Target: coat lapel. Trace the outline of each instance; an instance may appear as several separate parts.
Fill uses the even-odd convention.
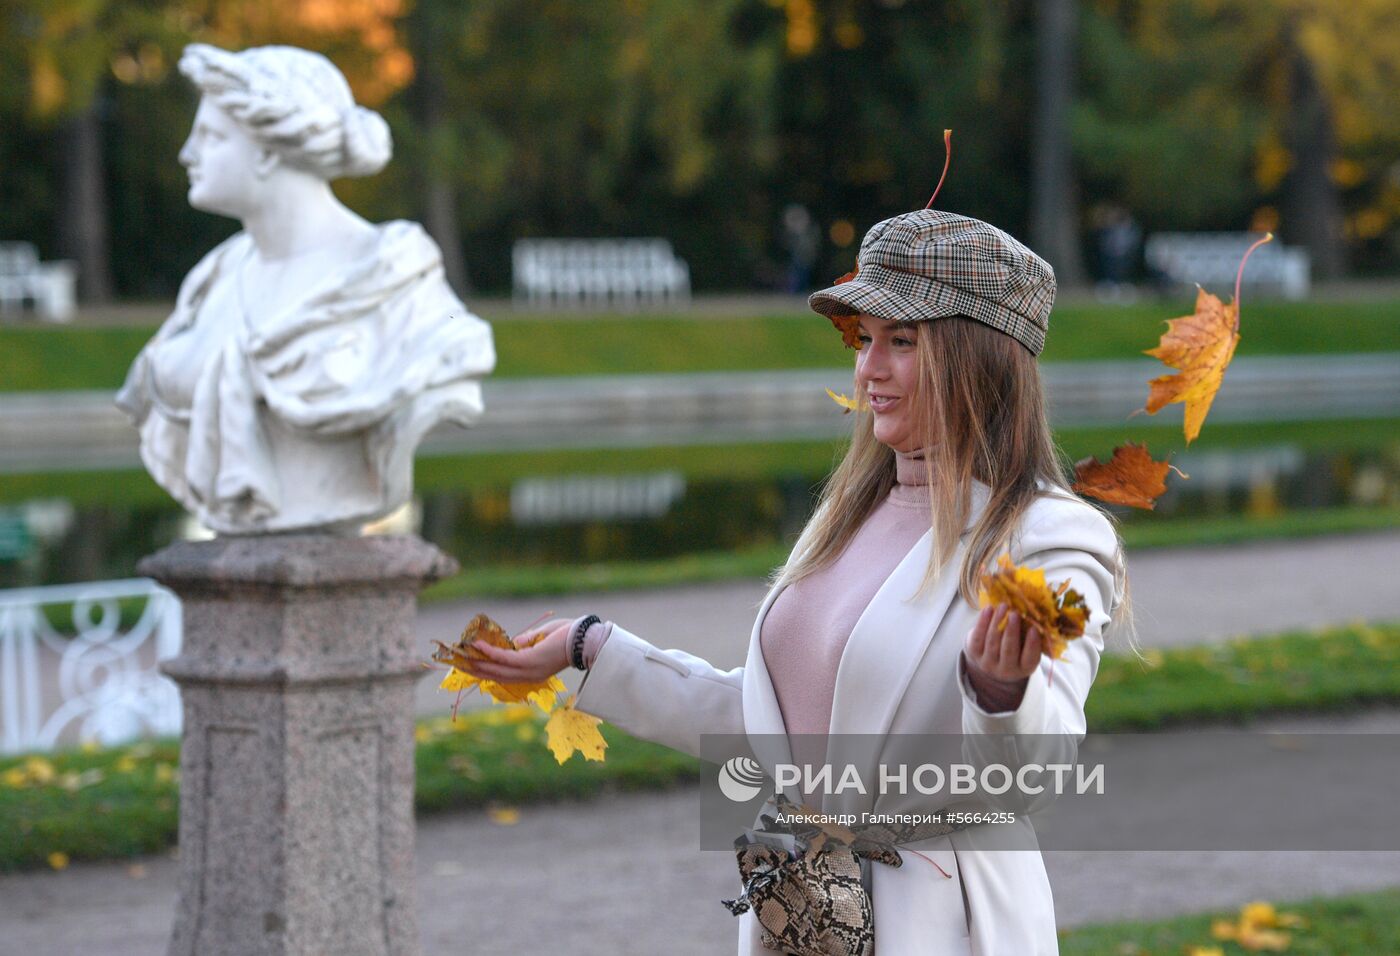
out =
[[[931,529],[914,545],[880,587],[859,618],[842,653],[837,672],[829,734],[887,734],[916,667],[927,650],[939,623],[955,596],[963,551],[961,543],[941,580],[926,595],[914,598],[928,561],[933,539]],[[743,685],[744,724],[755,754],[771,775],[776,763],[792,763],[786,728],[760,643],[762,623],[783,587],[774,587],[763,600],[752,629]],[[964,540],[982,512],[989,494],[986,484],[974,482],[968,520],[963,531]],[[862,773],[873,771],[877,754],[870,753],[869,766]]]
[[[751,639],[745,667],[742,696],[745,728],[755,755],[768,773],[773,776],[775,764],[792,762],[790,748],[787,741],[785,724],[761,648],[760,638],[762,622],[784,586],[772,587],[762,603],[751,632]]]

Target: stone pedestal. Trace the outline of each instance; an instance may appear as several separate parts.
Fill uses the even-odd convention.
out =
[[[142,561],[138,569],[173,589],[182,599],[185,630],[182,654],[162,667],[181,687],[184,721],[181,755],[180,898],[169,953],[173,956],[308,956],[418,953],[419,943],[413,881],[414,684],[424,673],[414,639],[416,596],[425,584],[457,571],[454,560],[416,537],[345,538],[326,535],[278,535],[177,543]]]

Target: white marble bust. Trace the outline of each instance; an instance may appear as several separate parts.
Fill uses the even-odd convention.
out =
[[[400,507],[411,496],[413,451],[428,429],[445,420],[468,425],[483,413],[479,379],[495,367],[491,327],[464,307],[445,281],[439,248],[419,225],[405,221],[371,224],[341,204],[328,185],[335,177],[373,174],[386,164],[392,151],[388,127],[378,114],[356,105],[344,75],[324,56],[293,47],[262,47],[234,53],[195,43],[185,49],[179,68],[202,92],[192,130],[178,157],[189,173],[189,201],[194,208],[241,220],[243,229],[208,253],[183,280],[174,311],[136,359],[116,400],[140,428],[142,459],[154,479],[211,529],[223,534],[321,530],[345,534]]]

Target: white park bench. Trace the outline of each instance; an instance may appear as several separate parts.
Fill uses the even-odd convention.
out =
[[[1249,246],[1262,237],[1257,233],[1156,233],[1147,240],[1144,251],[1146,265],[1171,284],[1199,285],[1225,299],[1232,295],[1241,259]],[[1310,285],[1310,257],[1305,249],[1285,247],[1276,239],[1254,250],[1245,269],[1241,287],[1265,290],[1288,299],[1301,299],[1307,296]]]
[[[77,271],[75,263],[66,260],[46,263],[40,263],[35,245],[25,242],[0,242],[0,315],[7,315],[22,309],[26,300],[33,303],[38,314],[47,321],[66,322],[73,317]]]
[[[515,302],[537,307],[614,304],[623,305],[687,300],[691,290],[688,264],[675,255],[669,242],[663,239],[524,239],[516,241],[513,248],[513,282]]]

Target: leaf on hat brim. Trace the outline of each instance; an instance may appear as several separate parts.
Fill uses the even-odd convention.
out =
[[[834,326],[841,332],[844,344],[848,347],[859,351],[861,347],[859,327],[859,319],[854,315],[833,315],[829,317]]]
[[[1224,371],[1232,359],[1240,337],[1236,329],[1236,306],[1223,304],[1220,299],[1200,288],[1193,315],[1168,320],[1168,331],[1162,335],[1159,346],[1145,352],[1180,372],[1152,378],[1145,411],[1152,415],[1167,405],[1180,402],[1185,405],[1184,433],[1188,444],[1197,437],[1223,379]]]
[[[1101,464],[1094,456],[1083,459],[1075,465],[1076,482],[1071,486],[1074,491],[1106,502],[1150,510],[1155,509],[1155,500],[1166,491],[1165,477],[1168,470],[1174,470],[1184,478],[1190,477],[1165,461],[1159,462],[1152,459],[1145,445],[1128,442],[1115,448],[1109,461]]]
[[[828,388],[825,391],[831,399],[844,409],[846,414],[852,411],[864,412],[870,410],[870,405],[867,403],[862,403],[843,394],[839,394]]]
[[[833,285],[840,285],[852,281],[858,276],[859,270],[859,266],[858,263],[852,271],[846,273],[834,280]]]

